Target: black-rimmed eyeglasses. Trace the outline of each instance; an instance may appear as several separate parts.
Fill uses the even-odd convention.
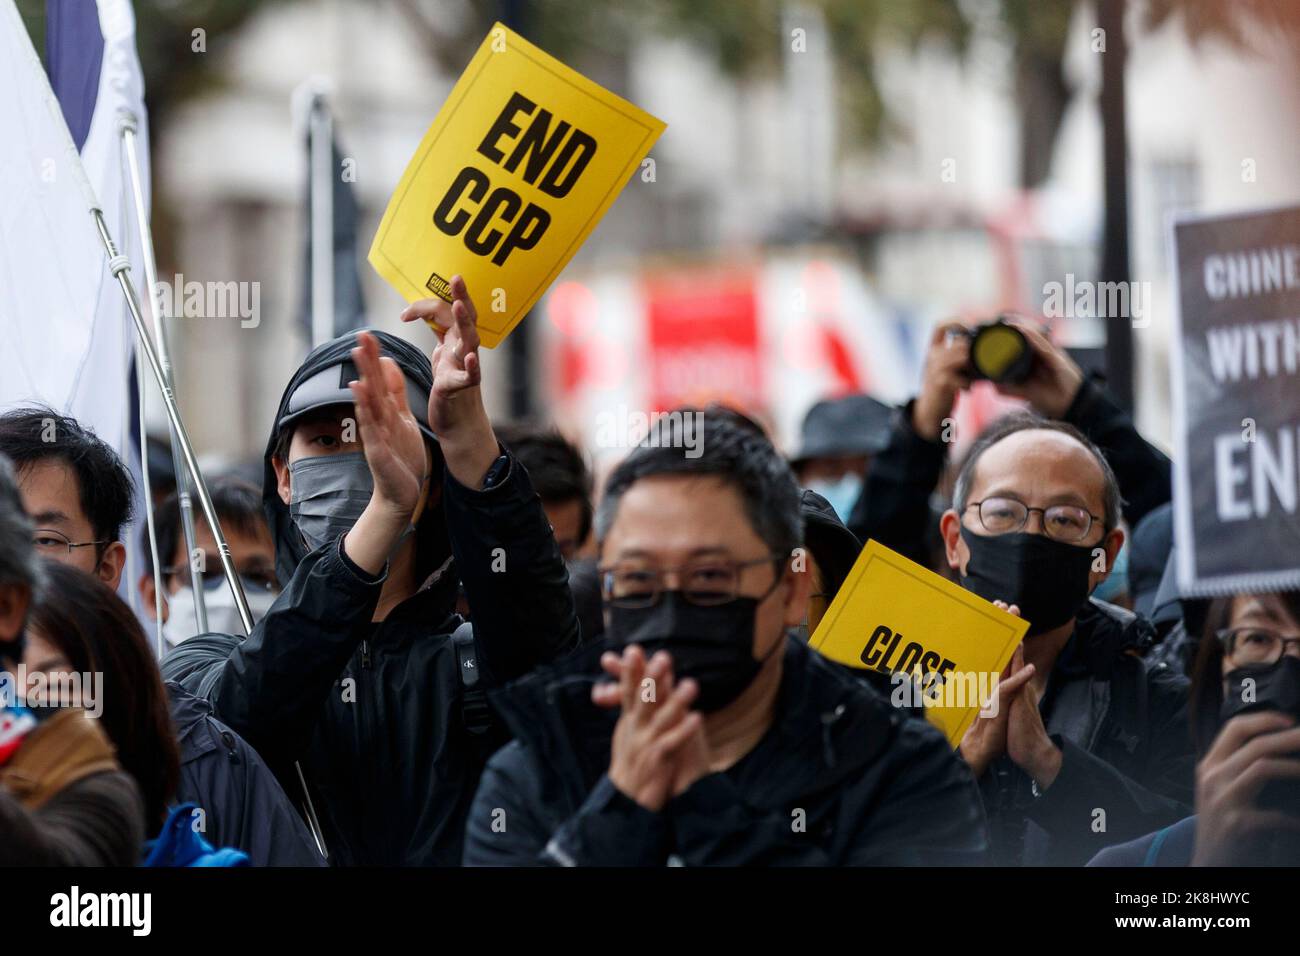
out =
[[[772,554],[746,561],[733,561],[715,558],[704,558],[673,568],[656,568],[637,562],[620,562],[598,569],[604,601],[614,607],[643,608],[655,605],[665,588],[666,575],[675,574],[678,580],[678,589],[687,602],[701,606],[710,606],[728,603],[738,597],[741,573],[744,569],[765,564],[774,564],[778,582],[785,555]]]
[[[989,534],[997,535],[1020,532],[1026,525],[1031,512],[1040,513],[1044,535],[1050,538],[1069,543],[1077,543],[1088,537],[1093,523],[1105,521],[1102,517],[1093,515],[1084,508],[1072,505],[1059,504],[1043,508],[1033,508],[1016,499],[1008,497],[989,497],[981,501],[969,502],[965,508],[977,508],[980,523]]]
[[[1300,648],[1300,635],[1285,635],[1271,628],[1257,627],[1238,627],[1218,630],[1215,635],[1223,645],[1226,657],[1233,666],[1266,665],[1277,663],[1292,645]]]

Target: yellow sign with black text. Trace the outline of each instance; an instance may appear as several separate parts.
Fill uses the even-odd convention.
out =
[[[494,25],[429,128],[393,194],[369,251],[369,263],[408,301],[436,296],[450,302],[449,284],[453,274],[463,275],[477,309],[481,344],[491,348],[500,343],[529,311],[597,225],[665,128],[666,124],[592,82],[498,23]]]
[[[893,691],[905,703],[919,705],[955,748],[981,708],[996,694],[997,681],[1028,629],[1029,622],[1008,613],[946,579],[875,542],[869,540],[814,633],[809,644],[832,660],[860,669],[910,676],[912,680],[894,680]]]

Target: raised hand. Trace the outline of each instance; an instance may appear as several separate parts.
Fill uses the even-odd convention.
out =
[[[399,368],[391,358],[381,357],[377,340],[372,334],[364,332],[358,334],[358,346],[352,350],[352,357],[360,375],[359,379],[348,384],[354,398],[357,426],[374,482],[374,500],[394,516],[408,522],[418,504],[428,475],[429,461],[423,435],[409,407],[404,378]]]
[[[1020,383],[1005,383],[994,385],[1001,394],[1025,399],[1040,413],[1048,418],[1061,419],[1069,408],[1078,392],[1083,380],[1082,370],[1065,351],[1055,346],[1039,328],[1024,319],[1012,317],[1006,320],[1024,334],[1035,354],[1035,363],[1028,379]]]
[[[924,364],[921,391],[913,405],[912,426],[918,435],[930,441],[938,441],[942,434],[943,420],[951,415],[958,392],[969,387],[970,379],[967,371],[970,353],[970,338],[964,334],[966,327],[957,321],[938,325],[932,333]]]
[[[1300,731],[1292,717],[1275,711],[1242,714],[1227,721],[1196,770],[1196,803],[1197,819],[1193,865],[1257,865],[1267,860],[1267,843],[1274,832],[1300,832],[1300,821],[1292,813],[1259,807],[1257,797],[1266,783],[1273,780],[1286,780],[1300,786],[1300,761],[1294,757],[1300,750]]]
[[[440,436],[446,431],[454,430],[458,395],[470,389],[477,389],[481,382],[481,371],[478,352],[480,342],[476,327],[477,314],[463,278],[458,275],[452,278],[450,284],[453,301],[449,303],[437,298],[420,300],[409,305],[400,316],[401,321],[408,322],[420,319],[432,325],[439,336],[440,341],[431,354],[433,384],[428,411],[430,428]]]
[[[497,441],[484,408],[480,386],[482,376],[478,350],[480,342],[476,327],[477,313],[463,278],[458,275],[452,277],[450,287],[453,299],[450,304],[437,298],[420,300],[409,305],[399,317],[404,323],[419,319],[431,323],[441,339],[431,354],[433,382],[428,408],[428,422],[438,440],[449,471],[461,483],[471,488],[480,488],[484,477],[499,453]]]

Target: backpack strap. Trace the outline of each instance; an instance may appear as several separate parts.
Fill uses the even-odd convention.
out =
[[[477,662],[477,651],[473,638],[472,622],[464,622],[458,626],[450,637],[457,656],[457,664],[462,686],[462,717],[465,728],[472,736],[482,736],[492,727],[492,714],[486,692],[481,685],[479,668]]]

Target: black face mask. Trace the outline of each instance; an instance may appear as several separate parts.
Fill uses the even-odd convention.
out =
[[[1220,713],[1221,723],[1246,712],[1275,711],[1300,718],[1300,658],[1285,654],[1278,662],[1268,665],[1248,665],[1231,670],[1225,677],[1225,691]],[[1280,811],[1294,816],[1300,814],[1300,781],[1292,779],[1271,779],[1262,786],[1254,801],[1261,809]],[[1274,850],[1280,860],[1293,861],[1298,850],[1296,844],[1277,832],[1274,836]]]
[[[1057,541],[1041,535],[1022,532],[992,536],[979,535],[962,526],[959,532],[970,553],[966,573],[960,581],[964,588],[989,601],[999,600],[1019,606],[1021,617],[1030,622],[1028,636],[1044,633],[1062,625],[1074,617],[1089,595],[1094,546],[1080,546]]]
[[[1240,667],[1229,672],[1225,677],[1226,685],[1220,717],[1223,723],[1240,713],[1268,710],[1278,711],[1300,718],[1300,658],[1290,655],[1284,655],[1279,661],[1268,665],[1257,664]]]
[[[673,677],[677,681],[689,676],[700,685],[694,708],[705,713],[715,712],[733,702],[756,677],[766,660],[760,662],[753,657],[754,623],[760,598],[740,597],[721,605],[699,606],[687,602],[679,591],[663,591],[656,605],[645,608],[609,607],[609,620],[605,634],[613,646],[622,648],[635,643],[644,650],[648,658],[661,649],[671,654]],[[785,642],[777,640],[773,652]]]

